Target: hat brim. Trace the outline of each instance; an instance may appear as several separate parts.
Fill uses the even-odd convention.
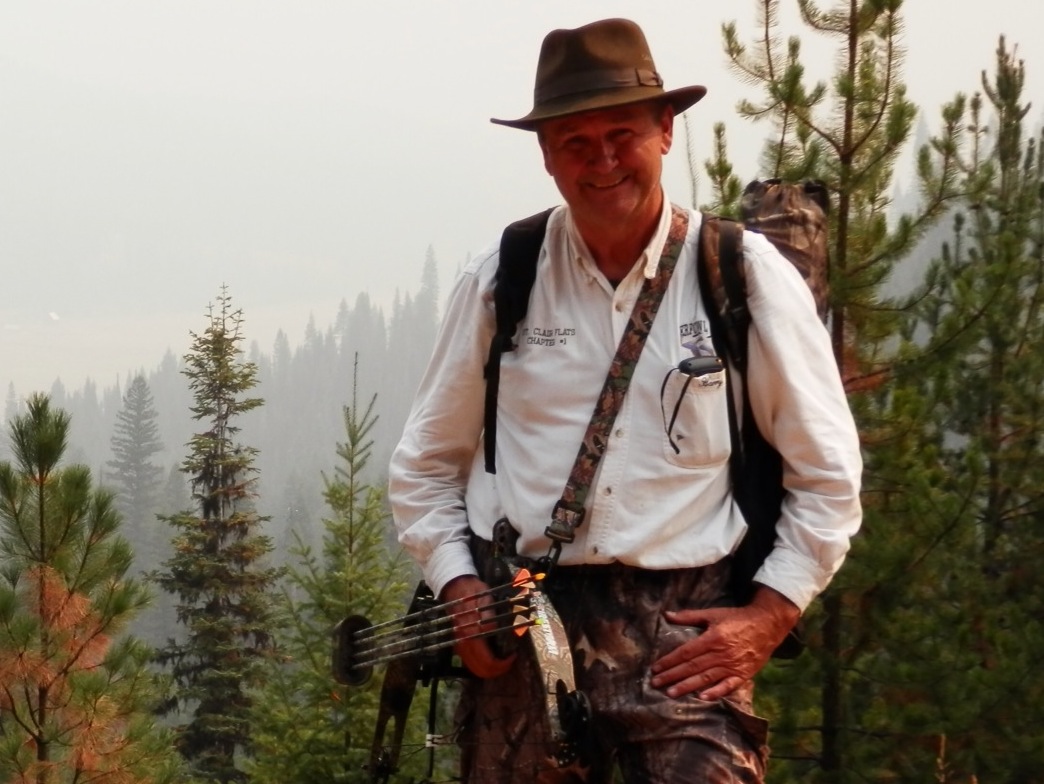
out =
[[[514,120],[491,118],[491,123],[519,129],[533,131],[543,122],[549,120],[590,111],[647,102],[662,101],[671,105],[676,116],[689,108],[705,96],[706,88],[700,84],[668,91],[654,87],[638,86],[594,93],[586,97],[573,95],[562,101],[543,105],[539,110],[535,109],[525,116]]]

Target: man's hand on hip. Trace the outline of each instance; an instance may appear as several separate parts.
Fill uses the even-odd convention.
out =
[[[696,638],[689,640],[652,663],[652,686],[664,689],[670,697],[679,697],[695,692],[702,700],[712,701],[725,697],[747,680],[752,679],[768,660],[775,649],[797,622],[800,610],[781,594],[761,585],[750,604],[744,607],[683,610],[664,612],[665,619],[674,624],[702,627],[704,631]]]
[[[511,668],[515,657],[501,658],[496,656],[484,638],[475,638],[478,634],[495,630],[495,624],[489,620],[495,613],[489,607],[492,601],[487,584],[474,575],[465,575],[453,579],[445,585],[440,595],[440,602],[460,602],[449,609],[449,615],[453,621],[453,631],[457,642],[455,650],[469,671],[481,678],[492,678],[503,674]]]

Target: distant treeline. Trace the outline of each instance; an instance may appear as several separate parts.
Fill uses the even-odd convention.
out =
[[[379,484],[431,351],[438,323],[439,297],[436,262],[429,250],[418,293],[397,297],[388,316],[362,292],[351,307],[343,300],[334,323],[322,329],[310,320],[302,344],[293,347],[281,329],[268,352],[252,340],[248,358],[259,367],[257,393],[266,403],[242,417],[238,441],[259,450],[257,509],[270,520],[265,527],[276,545],[275,560],[283,560],[292,528],[308,541],[318,541],[324,509],[322,476],[336,463],[335,447],[344,439],[343,407],[351,401],[354,369],[358,362],[358,399],[378,398],[371,482]],[[72,391],[56,380],[49,393],[52,404],[72,415],[68,461],[86,464],[104,487],[113,455],[111,442],[127,389],[135,376],[144,375],[151,393],[163,450],[152,458],[169,476],[155,513],[172,514],[191,504],[187,482],[179,470],[196,427],[190,408],[192,400],[180,358],[168,350],[154,369],[132,374],[124,382],[101,388],[92,380]],[[152,520],[126,520],[125,533],[138,548],[153,534],[169,540],[170,531]],[[16,390],[12,385],[8,390],[4,420],[10,423],[30,390]],[[185,325],[186,333],[205,330],[206,321],[202,315],[197,323]],[[244,324],[249,342],[250,312],[244,309]],[[0,445],[0,460],[7,457],[7,443]]]

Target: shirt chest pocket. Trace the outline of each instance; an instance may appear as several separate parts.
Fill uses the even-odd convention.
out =
[[[662,446],[665,458],[672,464],[685,468],[698,468],[719,465],[730,457],[731,442],[727,415],[725,374],[723,370],[695,377],[673,369],[665,379],[661,391],[661,409],[663,417]]]

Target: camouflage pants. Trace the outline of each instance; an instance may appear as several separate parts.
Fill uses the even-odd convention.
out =
[[[649,663],[699,631],[666,623],[662,610],[727,605],[728,561],[700,569],[654,571],[618,566],[559,567],[548,581],[550,595],[567,629],[572,648],[578,688],[586,694],[592,706],[592,727],[580,760],[559,768],[549,753],[547,723],[543,711],[542,681],[528,645],[523,646],[513,669],[501,678],[470,682],[465,688],[458,713],[462,751],[462,780],[470,784],[487,784],[587,782],[609,784],[616,766],[630,784],[675,784],[681,782],[761,784],[767,758],[767,722],[752,714],[752,683],[723,700],[708,703],[690,695],[675,700],[649,685]]]

